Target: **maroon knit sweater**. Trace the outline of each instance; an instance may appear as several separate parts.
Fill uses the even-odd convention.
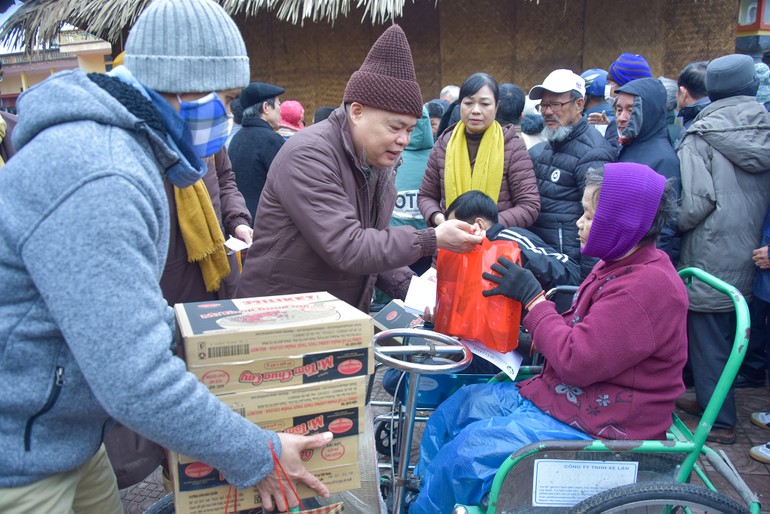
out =
[[[648,244],[627,257],[615,262],[600,261],[582,284],[569,311],[559,316],[551,302],[542,302],[534,307],[522,321],[533,337],[535,348],[547,358],[542,375],[520,383],[521,394],[550,415],[593,436],[608,439],[665,439],[665,431],[671,425],[674,402],[684,391],[681,373],[687,358],[686,318],[688,305],[686,289],[665,253]]]

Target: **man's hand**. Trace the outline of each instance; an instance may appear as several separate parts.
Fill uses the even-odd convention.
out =
[[[604,111],[600,113],[592,113],[587,116],[587,120],[589,124],[596,125],[605,125],[609,123],[609,121]]]
[[[299,482],[303,483],[324,497],[329,497],[329,492],[326,486],[316,477],[306,470],[300,457],[300,453],[304,450],[321,448],[330,442],[334,434],[330,432],[309,436],[304,436],[282,433],[277,434],[281,442],[282,448],[280,462],[288,478],[295,485]],[[299,501],[284,481],[284,489],[288,502],[288,506],[281,491],[277,474],[279,470],[275,469],[256,486],[263,501],[263,510],[268,511],[276,510],[280,512],[286,512],[290,509],[299,505]]]
[[[483,278],[498,285],[492,289],[481,291],[484,296],[502,295],[518,301],[527,309],[535,305],[543,293],[542,287],[533,274],[505,257],[500,257],[497,263],[493,264],[490,268],[498,274],[485,272],[481,274]]]
[[[234,231],[235,232],[234,236],[239,239],[249,244],[253,243],[253,229],[247,225],[242,225],[237,226]]]
[[[768,255],[768,247],[767,245],[760,248],[753,250],[752,254],[752,258],[756,266],[762,269],[770,269],[770,259]]]
[[[482,242],[482,236],[478,227],[458,220],[453,219],[445,221],[435,228],[435,232],[437,241],[437,246],[442,249],[448,250],[457,253],[465,253],[471,251]]]
[[[433,224],[437,227],[445,221],[446,221],[444,214],[439,212],[439,213],[434,214],[432,220]]]

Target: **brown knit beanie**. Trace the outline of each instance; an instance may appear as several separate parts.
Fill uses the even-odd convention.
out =
[[[391,112],[412,115],[418,118],[422,115],[422,98],[420,88],[417,82],[411,51],[403,30],[397,25],[392,25],[379,37],[370,50],[360,69],[352,74],[346,86],[343,99],[345,103],[356,102]]]

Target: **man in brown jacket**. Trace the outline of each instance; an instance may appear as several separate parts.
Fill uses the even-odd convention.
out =
[[[438,247],[460,252],[469,251],[482,240],[470,225],[456,220],[438,227],[419,230],[412,227],[388,227],[395,200],[395,170],[422,110],[422,99],[408,43],[401,27],[394,25],[387,29],[375,43],[360,69],[352,74],[346,87],[342,105],[331,114],[327,121],[302,130],[286,142],[272,163],[255,218],[254,243],[249,251],[237,291],[238,298],[326,290],[367,313],[375,284],[391,297],[404,299],[412,273],[406,266],[424,256],[432,256]]]

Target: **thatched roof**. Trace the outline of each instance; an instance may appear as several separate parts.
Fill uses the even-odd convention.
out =
[[[126,28],[131,26],[142,11],[151,0],[105,0],[101,1],[67,0],[27,0],[8,20],[0,32],[0,40],[29,49],[36,45],[53,43],[57,41],[60,28],[64,22],[76,26],[110,42],[117,42]],[[353,0],[217,0],[227,12],[234,16],[243,13],[252,16],[261,10],[273,11],[279,19],[296,24],[306,20],[319,21],[333,21],[340,15],[345,16],[349,13]],[[370,18],[373,23],[385,22],[401,16],[405,0],[355,0],[355,7],[365,9],[364,18]]]

